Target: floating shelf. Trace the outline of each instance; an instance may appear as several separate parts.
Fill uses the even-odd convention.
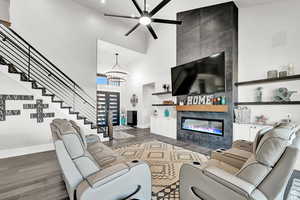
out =
[[[290,76],[277,78],[264,79],[256,80],[241,82],[236,82],[235,84],[236,86],[249,85],[255,84],[270,83],[274,82],[289,81],[300,80],[300,75],[292,75],[294,76]]]
[[[11,25],[11,22],[3,20],[0,19],[0,24],[2,24],[8,27],[12,26]]]
[[[168,91],[166,92],[160,92],[154,93],[151,95],[161,95],[172,94],[172,91]]]
[[[177,106],[177,104],[152,104],[152,106]]]
[[[235,103],[236,107],[238,105],[300,105],[300,101],[287,101],[285,102],[237,102]]]
[[[179,111],[190,111],[207,112],[228,112],[228,105],[185,105],[181,106],[176,106],[176,110]]]

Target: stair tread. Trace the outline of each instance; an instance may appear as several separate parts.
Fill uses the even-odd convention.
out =
[[[47,96],[54,97],[56,95],[52,94],[43,94],[43,96]]]

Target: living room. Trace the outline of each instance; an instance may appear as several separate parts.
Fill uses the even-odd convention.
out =
[[[300,71],[298,55],[300,44],[298,37],[300,26],[298,22],[300,3],[296,0],[239,0],[235,1],[205,0],[142,1],[92,0],[51,0],[19,2],[0,0],[1,40],[0,53],[1,57],[0,122],[0,171],[4,178],[0,182],[0,199],[103,199],[107,200],[132,199],[300,199],[298,193],[300,178],[300,160],[298,156],[298,138],[300,118],[300,98],[299,87]],[[142,21],[140,15],[145,17]]]

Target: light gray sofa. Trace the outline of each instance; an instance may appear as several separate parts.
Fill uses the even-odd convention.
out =
[[[251,154],[246,153],[249,158],[240,168],[222,160],[212,159],[207,162],[202,164],[198,163],[187,164],[183,165],[180,171],[180,197],[184,200],[273,200],[283,200],[283,195],[288,181],[290,177],[297,159],[299,150],[299,126],[291,125],[281,125],[276,128],[267,130],[262,134],[257,137],[256,142],[252,146],[253,149]],[[240,149],[235,144],[236,151]],[[245,151],[245,148],[240,150]]]
[[[106,200],[117,200],[128,199],[151,200],[151,173],[149,167],[146,163],[139,161],[125,162],[123,158],[106,146],[100,142],[96,142],[92,144],[87,144],[86,139],[75,122],[62,119],[56,119],[50,124],[57,157],[63,176],[70,200],[97,200],[101,199]]]

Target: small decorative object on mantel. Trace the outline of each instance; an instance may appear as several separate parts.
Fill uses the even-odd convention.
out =
[[[274,95],[274,101],[278,102],[282,102],[291,101],[291,99],[290,99],[293,94],[298,92],[296,91],[290,91],[286,88],[279,88],[275,90]]]
[[[226,97],[224,96],[220,96],[218,97],[214,97],[212,100],[212,104],[215,105],[225,105],[226,103]]]
[[[251,109],[247,107],[239,107],[235,109],[234,110],[235,118],[235,122],[241,124],[247,124],[251,123]]]
[[[173,105],[174,103],[174,101],[170,100],[165,100],[164,99],[163,104],[169,105]]]
[[[138,98],[136,94],[133,94],[130,100],[131,103],[134,108],[138,103]]]
[[[255,123],[265,125],[267,122],[268,118],[266,116],[262,115],[254,117],[256,118],[256,119]]]
[[[262,89],[264,88],[261,87],[257,87],[259,88],[256,88],[255,92],[256,90],[256,102],[262,102],[262,94],[263,96]]]
[[[271,79],[274,78],[278,78],[278,71],[276,70],[271,70],[267,72],[267,78]]]

